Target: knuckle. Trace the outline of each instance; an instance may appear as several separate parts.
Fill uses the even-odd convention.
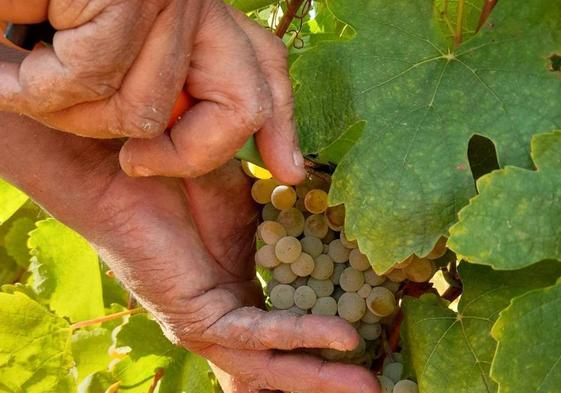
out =
[[[161,134],[165,129],[167,124],[167,120],[164,114],[157,106],[143,103],[132,103],[128,101],[121,101],[118,114],[120,129],[120,134],[130,137],[141,138],[153,138]]]

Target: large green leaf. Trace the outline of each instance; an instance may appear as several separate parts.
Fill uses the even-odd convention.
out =
[[[492,377],[499,383],[499,393],[558,393],[561,388],[561,281],[555,286],[534,291],[513,300],[511,305],[501,313],[492,330],[493,337],[498,341],[497,351],[491,370]]]
[[[477,184],[480,195],[472,199],[468,205],[459,213],[459,222],[450,229],[449,247],[472,262],[491,265],[495,269],[514,269],[524,267],[545,259],[561,259],[561,132],[536,135],[532,141],[532,154],[537,170],[533,171],[511,167],[496,171],[478,180]]]
[[[49,312],[42,306],[20,292],[12,294],[0,293],[0,391],[14,393],[74,393],[76,388],[71,371],[73,364],[70,341],[71,337],[71,330],[67,322]]]
[[[12,186],[8,183],[1,179],[0,180],[0,225],[7,221],[18,209],[24,205],[27,200],[27,196],[16,188]]]
[[[496,144],[501,164],[532,167],[527,146],[532,134],[556,128],[561,121],[558,99],[561,95],[561,80],[549,63],[550,54],[561,49],[561,3],[548,0],[500,1],[489,21],[493,26],[453,50],[434,17],[431,2],[426,0],[360,0],[354,1],[332,0],[328,3],[333,13],[356,29],[356,37],[352,41],[323,43],[303,53],[291,70],[298,85],[296,100],[301,142],[306,153],[316,153],[332,143],[352,124],[364,119],[367,123],[361,139],[345,157],[334,174],[330,200],[332,204],[345,203],[347,208],[346,232],[357,238],[362,250],[369,255],[376,270],[381,273],[412,253],[424,256],[456,220],[457,213],[476,192],[467,157],[467,145],[474,134],[485,135]]]
[[[68,317],[73,322],[92,319],[104,315],[104,309],[99,264],[97,255],[87,241],[59,222],[53,219],[48,219],[37,223],[37,229],[31,232],[29,241],[33,257],[31,267],[33,274],[33,287],[39,296],[49,302],[51,309],[61,316]]]
[[[145,385],[149,386],[157,369],[163,369],[164,375],[160,383],[159,393],[215,393],[209,374],[210,369],[206,361],[196,355],[192,354],[181,348],[175,346],[165,338],[158,324],[144,315],[135,315],[129,319],[128,323],[123,326],[117,336],[117,346],[130,348],[129,357],[117,365],[114,375],[116,379],[121,381],[121,389],[128,393],[146,393]]]
[[[434,0],[434,8],[435,16],[439,22],[444,35],[452,42],[457,30],[458,14],[458,0]],[[478,26],[481,13],[483,6],[485,0],[466,0],[464,3],[462,17],[462,36],[464,40],[471,38],[476,32]]]
[[[28,217],[22,217],[14,220],[13,221],[4,239],[4,242],[7,253],[22,267],[27,268],[30,262],[31,257],[29,252],[28,243],[29,234],[35,227],[35,221]]]
[[[500,311],[509,305],[512,298],[531,290],[552,285],[561,274],[561,263],[547,261],[523,270],[508,272],[496,272],[487,267],[465,263],[460,265],[460,274],[464,283],[464,292],[456,313],[448,308],[448,303],[434,295],[426,295],[418,299],[406,298],[403,303],[404,319],[402,334],[404,350],[418,380],[421,392],[456,393],[483,393],[494,392],[498,389],[489,375],[489,368],[495,352],[496,343],[490,335],[491,329]]]
[[[72,337],[72,351],[78,373],[77,379],[79,384],[89,375],[101,371],[106,370],[111,360],[108,350],[112,343],[111,331],[104,328],[97,328],[92,330],[78,330]]]

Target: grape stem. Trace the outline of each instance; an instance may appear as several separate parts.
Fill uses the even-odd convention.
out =
[[[164,374],[164,369],[160,368],[158,368],[153,378],[153,380],[149,388],[147,393],[154,393],[160,380],[163,378]]]
[[[275,33],[279,38],[283,38],[291,24],[293,20],[296,16],[296,14],[299,9],[306,0],[293,0],[287,2],[287,10],[282,17],[280,22],[276,29]]]
[[[463,38],[463,20],[464,8],[465,0],[458,0],[457,7],[457,18],[456,29],[454,37],[454,43],[455,47],[459,47],[462,42]]]
[[[139,307],[131,310],[127,310],[120,312],[108,315],[94,319],[75,323],[70,326],[71,330],[76,330],[82,328],[104,323],[118,319],[127,316],[146,312],[144,309]]]
[[[481,14],[478,25],[477,30],[478,31],[484,26],[491,13],[496,5],[498,1],[499,0],[486,0],[483,8]]]

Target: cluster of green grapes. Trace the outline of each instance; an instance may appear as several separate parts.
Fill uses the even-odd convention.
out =
[[[273,278],[268,282],[267,289],[272,310],[287,310],[299,314],[311,314],[341,317],[354,326],[360,336],[360,344],[354,351],[343,352],[330,349],[321,349],[318,354],[326,359],[357,364],[370,368],[375,360],[386,355],[383,339],[399,309],[399,291],[404,281],[425,282],[431,279],[436,270],[432,259],[411,256],[383,275],[378,275],[372,268],[368,257],[360,251],[356,240],[348,238],[344,232],[345,216],[344,205],[328,206],[328,192],[330,183],[320,177],[311,175],[306,182],[294,187],[281,184],[262,169],[249,167],[245,165],[245,172],[256,178],[251,191],[254,200],[262,206],[262,221],[257,229],[258,249],[254,257],[257,265],[270,271]],[[403,368],[398,352],[395,358],[385,357],[383,371],[379,378],[384,392],[405,393],[417,392],[415,381],[401,380]],[[428,257],[433,258],[441,256],[443,252],[435,249]]]

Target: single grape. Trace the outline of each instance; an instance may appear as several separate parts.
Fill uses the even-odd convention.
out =
[[[306,315],[307,313],[307,311],[300,308],[296,306],[294,306],[287,310],[288,311],[294,314],[299,315]]]
[[[291,263],[296,261],[302,252],[302,247],[300,241],[294,237],[290,236],[285,236],[279,240],[275,245],[275,253],[277,257],[281,262],[286,263]]]
[[[315,258],[321,255],[323,251],[323,244],[320,239],[312,236],[306,236],[300,240],[302,247],[303,251],[309,254]]]
[[[329,243],[329,248],[328,255],[332,258],[334,262],[338,263],[342,263],[348,261],[350,252],[349,248],[344,247],[340,239],[336,239]]]
[[[320,189],[313,189],[307,193],[304,199],[305,206],[308,211],[313,214],[320,214],[325,212],[328,206],[328,194],[324,191]]]
[[[345,208],[343,204],[327,208],[325,215],[327,219],[329,227],[333,230],[337,231],[341,231],[343,229],[345,221]]]
[[[428,282],[433,276],[436,270],[433,261],[423,258],[416,258],[416,260],[414,261],[403,270],[407,278],[412,281],[417,283]]]
[[[312,314],[318,315],[335,316],[337,313],[337,302],[331,297],[319,297],[314,305],[311,310]]]
[[[295,186],[295,190],[297,195],[300,199],[305,197],[307,193],[313,189],[313,186],[307,181],[305,181]]]
[[[289,309],[294,306],[294,296],[295,290],[292,286],[283,284],[279,284],[272,289],[270,296],[271,302],[274,307],[278,309],[283,310]]]
[[[308,284],[316,293],[317,297],[326,297],[332,294],[334,290],[334,286],[331,280],[319,280],[312,278],[308,278]]]
[[[302,277],[307,277],[313,272],[315,265],[314,259],[308,254],[303,251],[296,261],[290,264],[291,269],[297,276]]]
[[[300,308],[304,310],[308,310],[312,308],[316,302],[317,296],[315,292],[311,287],[307,286],[300,286],[295,290],[294,295],[294,303]]]
[[[267,284],[266,290],[268,295],[270,296],[270,294],[273,288],[278,285],[280,284],[277,280],[273,279],[271,279]]]
[[[377,376],[381,388],[380,393],[393,393],[394,386],[394,382],[389,378],[385,376],[381,375]]]
[[[364,299],[359,296],[355,293],[347,292],[340,297],[338,301],[338,313],[340,317],[346,320],[351,323],[359,321],[364,315],[366,310],[366,304]]]
[[[382,375],[383,375],[390,379],[395,383],[396,383],[401,380],[401,379],[403,372],[403,364],[398,362],[394,362],[392,363],[388,363],[383,369]]]
[[[292,187],[284,185],[280,185],[275,187],[271,195],[271,202],[276,209],[282,210],[287,209],[293,207],[296,201],[297,197],[295,190]]]
[[[344,247],[351,249],[356,249],[358,246],[358,244],[356,240],[354,240],[350,241],[346,236],[344,231],[341,231],[340,234],[340,239]]]
[[[364,274],[361,272],[351,267],[347,267],[342,273],[339,280],[339,284],[344,291],[351,292],[355,292],[359,290],[363,286],[364,282]]]
[[[280,266],[275,267],[272,273],[274,279],[283,284],[289,284],[295,281],[297,277],[291,269],[291,265],[282,263],[284,264],[278,265]]]
[[[326,280],[330,278],[334,270],[334,264],[332,259],[328,255],[322,254],[315,259],[315,266],[313,271],[310,276],[319,280]]]
[[[365,283],[357,292],[357,293],[361,298],[366,299],[370,294],[372,290],[372,288],[369,284]]]
[[[277,267],[281,263],[276,256],[275,251],[275,247],[271,245],[266,245],[257,250],[255,256],[255,260],[256,264],[265,268],[270,269]]]
[[[245,161],[242,161],[242,170],[250,177],[252,177],[258,179],[268,179],[272,178],[272,174],[266,169],[249,162]]]
[[[312,236],[321,239],[325,237],[328,233],[329,229],[327,222],[327,220],[324,215],[317,214],[313,214],[306,218],[305,222],[304,233],[307,236]]]
[[[368,269],[370,270],[366,270],[363,274],[364,274],[365,282],[373,287],[375,287],[383,284],[386,280],[386,278],[375,273],[373,269]]]
[[[391,291],[391,292],[395,294],[399,290],[400,286],[400,283],[396,283],[390,280],[386,280],[382,285],[382,287],[384,287]]]
[[[260,204],[268,204],[271,200],[271,196],[273,189],[279,185],[277,181],[273,179],[258,179],[253,185],[251,189],[251,194],[254,201]]]
[[[401,380],[395,384],[393,391],[393,393],[418,393],[418,387],[416,383],[410,380]]]
[[[332,282],[336,285],[339,285],[340,279],[340,277],[343,271],[348,267],[347,264],[335,264],[333,273],[330,278]]]
[[[360,327],[358,328],[358,332],[365,340],[369,340],[369,341],[377,339],[381,335],[382,329],[381,325],[379,323],[369,324],[365,323],[361,323]]]
[[[387,278],[393,282],[398,283],[400,283],[406,280],[407,278],[404,271],[402,269],[398,269],[396,268],[384,274]]]
[[[446,243],[447,245],[447,238],[445,237],[440,237],[440,238],[437,242],[434,247],[425,258],[433,260],[437,259],[445,255],[445,254],[447,250]]]
[[[267,244],[272,245],[276,244],[279,240],[287,235],[286,231],[282,225],[274,221],[264,221],[259,225],[257,230],[259,238],[263,240]]]
[[[280,212],[279,210],[274,207],[270,202],[263,207],[261,214],[263,221],[276,221]]]
[[[374,314],[381,317],[385,317],[391,315],[395,310],[397,305],[396,300],[394,295],[391,291],[384,287],[374,287],[366,301],[367,306],[370,311]]]
[[[349,261],[351,266],[357,270],[361,271],[365,271],[372,268],[371,267],[370,262],[365,254],[361,253],[359,249],[355,248],[356,249],[351,250],[349,254]]]
[[[299,210],[295,208],[290,208],[281,211],[277,218],[277,222],[281,224],[285,229],[288,235],[296,237],[300,236],[303,232],[305,223],[305,219],[303,213]]]
[[[381,319],[381,317],[375,315],[368,309],[367,309],[365,314],[361,320],[363,322],[369,324],[373,324],[379,322]]]

